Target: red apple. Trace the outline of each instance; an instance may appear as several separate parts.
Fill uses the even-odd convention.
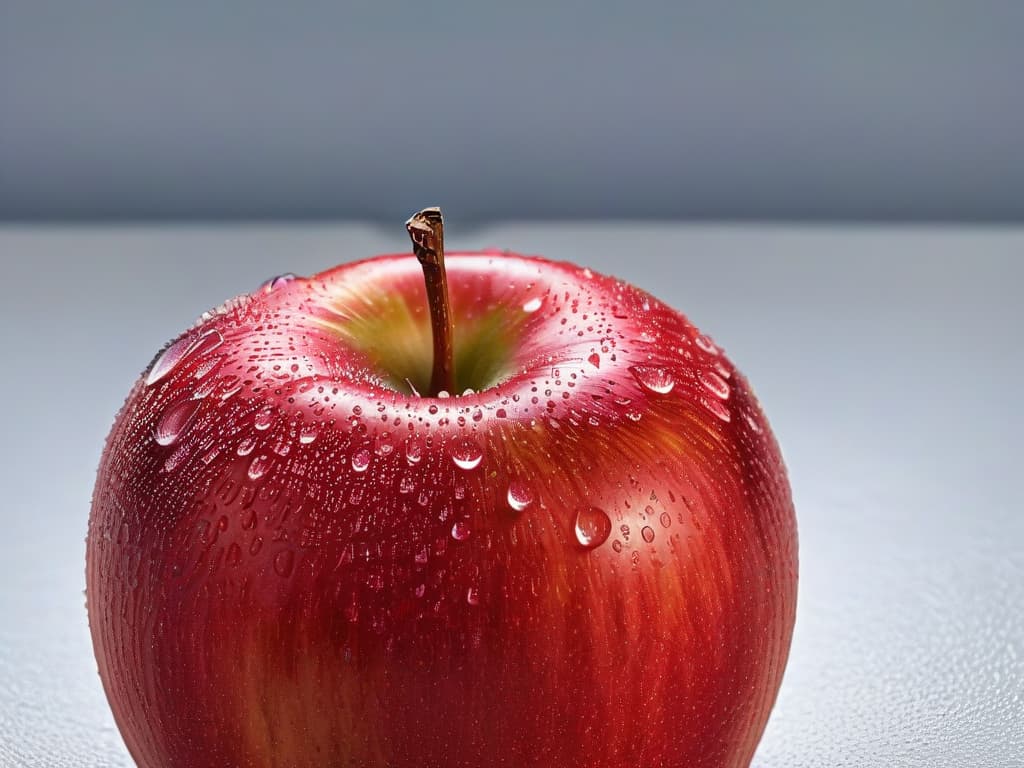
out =
[[[636,287],[573,265],[494,251],[447,255],[447,301],[438,216],[429,211],[410,224],[430,289],[417,259],[404,253],[347,264],[307,279],[283,277],[210,313],[165,348],[133,388],[109,435],[95,487],[87,548],[88,612],[100,677],[133,759],[143,768],[381,766],[714,768],[748,766],[778,691],[789,648],[796,601],[797,541],[791,497],[779,451],[750,387],[716,346],[676,311]],[[454,337],[454,354],[445,370],[445,345]]]

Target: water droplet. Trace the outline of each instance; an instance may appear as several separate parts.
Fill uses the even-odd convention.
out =
[[[251,437],[245,437],[238,445],[236,451],[239,456],[245,456],[251,453],[255,446],[256,440]]]
[[[374,452],[379,456],[386,456],[392,453],[394,449],[394,446],[389,435],[387,433],[383,433],[376,436],[374,440]]]
[[[620,553],[623,548],[622,542],[617,539],[612,543],[612,548],[616,553]]]
[[[700,397],[699,400],[703,406],[720,419],[727,423],[731,421],[731,415],[727,407],[720,400]]]
[[[719,350],[709,337],[703,334],[698,334],[694,339],[694,343],[701,349],[707,353],[713,355],[718,355]]]
[[[405,458],[409,465],[416,465],[423,459],[423,445],[419,438],[415,437],[409,437],[405,443]]]
[[[542,300],[536,297],[529,300],[523,304],[523,311],[528,313],[532,313],[536,311],[541,307]]]
[[[466,470],[471,470],[480,465],[483,457],[483,452],[480,446],[471,438],[461,438],[454,440],[450,448],[450,454],[455,464],[460,468]]]
[[[294,562],[294,553],[290,550],[283,550],[274,557],[273,566],[277,575],[283,578],[287,577],[292,573]]]
[[[652,543],[655,538],[655,532],[653,528],[649,526],[644,526],[641,531],[642,538],[648,543]]]
[[[609,537],[612,527],[612,523],[607,513],[596,507],[586,507],[577,512],[575,522],[575,534],[580,545],[589,549],[597,547],[604,543]]]
[[[745,419],[752,430],[754,432],[758,434],[762,434],[762,428],[755,417],[750,413],[744,413]]]
[[[503,408],[498,408],[495,413],[495,416],[500,419],[504,419],[507,418],[507,411]]]
[[[201,405],[200,401],[189,398],[172,405],[165,411],[154,431],[154,439],[159,445],[166,446],[173,444],[184,430]]]
[[[355,452],[351,459],[351,465],[354,471],[359,472],[364,472],[369,466],[371,459],[371,452],[367,449],[363,448]]]
[[[318,424],[314,422],[311,422],[303,425],[300,430],[299,437],[300,444],[311,444],[316,440],[319,434],[320,428]]]
[[[598,368],[600,367],[600,356],[596,353],[592,353],[587,359],[588,361],[593,367]]]
[[[157,358],[152,365],[145,381],[147,386],[153,385],[165,377],[186,359],[197,354],[206,354],[213,351],[223,343],[223,336],[218,330],[214,329],[208,331],[197,338],[187,336],[176,341],[166,348]]]
[[[510,482],[507,494],[507,501],[511,509],[517,512],[525,510],[534,500],[534,494],[532,489],[522,480],[514,480]]]
[[[263,476],[269,468],[271,461],[266,455],[261,454],[255,457],[250,464],[248,471],[249,479],[256,480]]]
[[[665,368],[652,366],[630,366],[628,370],[645,390],[658,394],[667,394],[674,388],[675,382],[673,374]]]
[[[263,293],[268,294],[277,289],[295,280],[297,276],[292,273],[286,273],[267,280],[261,285],[259,290]]]
[[[662,512],[659,518],[660,523],[663,527],[667,528],[671,526],[671,516],[666,512]]]
[[[464,541],[470,536],[471,532],[469,525],[466,521],[458,521],[453,524],[451,531],[452,538],[458,541]]]
[[[253,425],[256,429],[261,431],[269,429],[273,422],[274,418],[274,411],[270,408],[266,408],[258,413],[255,418]]]
[[[479,605],[480,600],[479,589],[476,587],[468,587],[466,595],[466,600],[469,605],[474,606]]]
[[[721,400],[727,400],[730,394],[730,387],[719,375],[711,371],[702,371],[698,371],[698,377],[705,388],[706,389]]]
[[[192,341],[188,336],[176,341],[166,348],[156,359],[152,365],[146,379],[146,385],[149,386],[159,381],[172,371],[183,358]]]
[[[642,412],[635,409],[631,409],[625,412],[626,417],[632,421],[637,422],[641,420],[642,416]]]

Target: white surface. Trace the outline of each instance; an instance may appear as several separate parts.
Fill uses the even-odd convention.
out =
[[[757,768],[1010,768],[1024,765],[1024,528],[1020,474],[1022,421],[1024,230],[788,228],[547,224],[449,233],[450,247],[497,245],[579,262],[635,282],[685,312],[728,350],[760,395],[789,465],[800,527],[802,568],[798,625],[783,690],[756,761]],[[84,536],[94,473],[105,434],[131,382],[161,344],[206,309],[278,272],[312,272],[352,258],[406,248],[400,223],[387,232],[364,227],[53,229],[0,229],[0,263],[5,268],[0,323],[3,356],[0,485],[0,765],[50,768],[129,765],[96,676],[83,609]]]

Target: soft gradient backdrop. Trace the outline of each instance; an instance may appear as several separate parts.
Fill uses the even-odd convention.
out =
[[[438,200],[462,220],[568,217],[1023,220],[1024,216],[1024,4],[1016,0],[862,0],[855,2],[780,0],[769,3],[694,2],[683,0],[379,2],[201,2],[0,0],[0,219],[336,217],[389,220]]]

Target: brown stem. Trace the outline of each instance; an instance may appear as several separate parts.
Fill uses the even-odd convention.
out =
[[[406,227],[412,241],[414,253],[421,265],[423,271],[430,313],[433,338],[433,364],[429,396],[436,397],[442,391],[454,394],[454,367],[453,328],[444,261],[443,230],[443,220],[440,208],[432,207],[418,212],[406,222]]]

